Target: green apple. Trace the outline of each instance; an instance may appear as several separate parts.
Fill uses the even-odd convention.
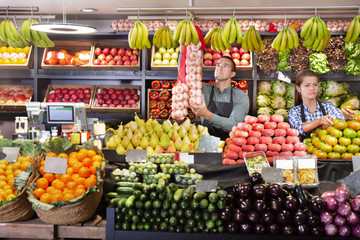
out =
[[[173,59],[177,60],[178,58],[178,53],[172,53],[170,58]]]
[[[177,66],[177,60],[173,59],[170,60],[170,65],[175,66]]]
[[[174,51],[174,48],[169,48],[168,50],[167,48],[167,53],[171,54],[174,53],[175,49]]]
[[[164,59],[162,62],[162,65],[169,65],[169,63],[170,63],[168,59]]]
[[[154,65],[161,65],[162,64],[162,60],[158,59],[154,61]]]
[[[166,53],[166,49],[162,47],[161,48],[160,47],[158,51],[160,52],[158,53],[165,54]]]
[[[157,51],[154,55],[154,59],[157,60],[159,59],[160,61],[162,58],[162,54],[158,52]]]
[[[163,60],[170,60],[171,55],[168,53],[164,53],[163,56]]]
[[[180,49],[180,47],[177,47],[175,50],[176,53],[179,53]]]

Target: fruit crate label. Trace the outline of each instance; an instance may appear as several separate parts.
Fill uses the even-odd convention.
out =
[[[360,169],[360,156],[354,156],[352,157],[353,171],[356,171]]]
[[[126,153],[126,162],[138,162],[143,163],[147,162],[147,155],[146,150],[130,149],[128,149]]]
[[[267,183],[277,183],[282,184],[283,182],[283,170],[280,168],[266,167],[262,167],[262,169],[261,173],[264,179]]]
[[[197,150],[199,151],[212,152],[216,152],[218,151],[218,147],[220,143],[220,138],[218,137],[206,135],[201,135],[200,138],[198,148]]]
[[[293,167],[293,161],[291,160],[277,160],[276,163],[276,168],[285,169],[291,169],[292,171]]]
[[[197,181],[196,184],[196,192],[217,192],[218,180],[206,180],[204,181]]]
[[[307,159],[298,159],[298,168],[301,169],[315,169],[316,167],[316,162],[314,158],[311,158]]]
[[[44,172],[48,173],[59,174],[66,174],[67,166],[67,159],[63,158],[53,157],[46,157],[45,160]]]
[[[194,164],[194,155],[189,155],[189,153],[180,153],[180,161],[184,162],[188,164]]]
[[[340,181],[343,183],[347,186],[350,196],[353,198],[360,194],[360,186],[359,182],[360,176],[360,171],[355,171],[355,172],[351,174]]]
[[[291,83],[291,79],[287,76],[285,75],[280,71],[278,75],[278,79],[285,82],[290,83]]]
[[[20,148],[21,147],[4,147],[3,150],[3,154],[5,154],[4,160],[5,159],[8,163],[12,163],[17,162],[18,156],[19,156]]]

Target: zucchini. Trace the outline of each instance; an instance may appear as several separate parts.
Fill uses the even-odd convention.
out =
[[[189,207],[189,203],[186,201],[184,200],[180,202],[180,208],[184,210],[188,209]]]
[[[191,209],[195,210],[199,208],[199,202],[194,199],[192,200],[190,205]]]
[[[216,203],[219,199],[219,197],[217,193],[210,193],[208,197],[208,198],[211,203]]]
[[[142,190],[144,194],[149,194],[151,191],[151,187],[149,185],[145,185],[143,188],[143,190]]]
[[[174,195],[174,201],[176,202],[180,202],[183,196],[183,194],[185,190],[183,189],[179,189],[181,188],[177,189]]]
[[[142,201],[138,200],[137,202],[136,200],[135,207],[138,209],[142,209],[144,207],[144,203]]]
[[[190,201],[190,200],[192,197],[195,191],[195,187],[191,186],[190,186],[184,191],[183,198],[185,201]]]
[[[166,197],[169,202],[171,202],[173,199],[173,193],[170,188],[171,187],[167,186],[165,187]]]
[[[117,182],[116,185],[118,187],[129,187],[133,188],[137,190],[142,190],[144,188],[144,184],[143,183],[127,182]]]
[[[109,198],[117,198],[118,197],[118,193],[116,192],[108,192],[107,195]]]
[[[201,201],[202,199],[207,198],[207,193],[205,192],[198,192],[196,193],[195,193],[193,198],[197,201]]]
[[[116,207],[118,202],[119,202],[121,198],[117,198],[119,197],[115,198],[114,198],[110,200],[110,204],[115,207]]]
[[[135,191],[135,189],[131,187],[118,187],[116,190],[117,193],[120,194],[133,194]]]
[[[125,205],[125,201],[126,203],[127,198],[120,198],[120,199],[117,203],[117,207],[119,208],[123,208]]]
[[[131,196],[126,200],[125,205],[127,208],[132,208],[134,206],[135,196],[133,195]]]
[[[226,205],[226,201],[224,200],[219,200],[217,203],[217,205],[218,209],[222,210],[225,209]]]
[[[143,193],[139,190],[135,190],[133,193],[133,194],[135,197],[135,199],[140,199],[140,197],[142,194]]]
[[[218,189],[217,194],[219,198],[219,199],[224,200],[225,200],[227,196],[227,192],[224,190],[219,190]]]
[[[170,183],[169,186],[170,190],[173,192],[175,192],[178,188],[179,190],[179,186],[174,183]]]
[[[149,210],[152,209],[152,202],[149,200],[145,202],[144,207],[144,208]]]
[[[169,221],[170,225],[172,226],[176,226],[178,223],[178,219],[175,217],[171,217]]]
[[[170,201],[168,199],[165,199],[164,203],[163,201],[163,209],[167,209],[166,210],[170,209]]]
[[[199,204],[200,208],[204,209],[208,208],[209,204],[209,201],[205,198],[200,201],[200,206]]]
[[[217,208],[215,203],[210,202],[208,206],[208,208],[207,208],[210,213],[213,213],[217,211]]]
[[[184,214],[186,218],[191,219],[193,218],[194,214],[192,210],[190,209],[186,209]]]
[[[165,188],[165,185],[163,184],[158,184],[156,188],[156,190],[159,194],[160,193],[164,192]]]
[[[160,209],[162,205],[161,201],[158,199],[157,199],[153,201],[152,204],[153,208],[156,209]]]
[[[153,200],[157,199],[158,197],[158,196],[157,192],[151,192],[150,195],[150,199]]]
[[[148,196],[145,194],[141,194],[140,199],[140,201],[145,202],[148,200]]]

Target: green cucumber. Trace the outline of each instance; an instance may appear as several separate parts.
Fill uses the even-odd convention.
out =
[[[160,209],[162,205],[162,202],[158,199],[157,199],[153,201],[152,204],[153,208],[156,209]]]
[[[211,229],[215,228],[215,224],[214,221],[210,220],[208,220],[207,219],[206,224],[207,229]]]
[[[141,209],[144,207],[144,203],[142,201],[138,200],[137,202],[136,200],[135,206],[136,208]]]
[[[145,194],[141,194],[140,199],[140,201],[145,202],[148,200],[148,196]]]
[[[109,198],[118,198],[118,193],[116,192],[108,192],[107,195]]]
[[[188,218],[189,219],[194,217],[194,214],[192,210],[190,209],[186,209],[184,214],[186,218]]]
[[[165,187],[166,197],[169,202],[171,202],[173,199],[173,193],[170,188],[171,187],[167,186]]]
[[[135,196],[133,195],[131,196],[126,200],[125,205],[127,208],[132,208],[134,206]]]
[[[145,194],[149,194],[151,191],[151,187],[149,185],[145,185],[143,189],[143,193]]]
[[[150,199],[153,200],[157,199],[158,197],[158,196],[157,192],[151,192],[150,195]]]
[[[117,207],[119,208],[123,208],[125,205],[125,201],[126,203],[127,198],[120,198],[120,199],[117,203]]]
[[[174,201],[176,202],[180,202],[183,196],[183,194],[185,190],[183,189],[179,189],[181,188],[177,189],[174,195]]]
[[[208,198],[211,203],[216,203],[219,199],[219,197],[217,193],[210,193],[208,197]]]
[[[117,193],[120,194],[133,194],[135,191],[135,189],[131,187],[118,187],[116,190]]]
[[[195,193],[193,197],[196,201],[200,201],[205,198],[207,198],[207,193],[205,192],[198,192],[196,193]]]
[[[217,193],[218,197],[222,200],[225,200],[227,196],[227,192],[224,190],[218,190]]]
[[[170,183],[169,186],[170,190],[173,192],[174,192],[180,187],[174,183]]]
[[[175,218],[174,216],[170,218],[169,223],[170,225],[175,226],[178,224],[178,220],[176,216]]]
[[[225,209],[226,205],[226,204],[225,200],[219,200],[217,203],[217,208],[221,210]]]
[[[198,209],[200,204],[199,203],[199,202],[194,199],[192,200],[190,205],[191,209],[195,210]]]
[[[189,203],[186,201],[184,200],[180,202],[180,208],[184,210],[188,209],[189,207]]]
[[[211,203],[211,201],[208,206],[208,208],[207,208],[210,213],[213,213],[217,211],[217,208],[215,203]]]
[[[115,207],[116,207],[118,202],[119,202],[121,198],[114,198],[110,200],[110,204]]]
[[[163,209],[167,209],[166,210],[170,209],[170,201],[168,199],[165,199],[164,203],[163,201]]]
[[[193,196],[193,195],[195,191],[195,187],[191,186],[190,186],[184,191],[183,198],[185,201],[190,201]]]
[[[209,204],[209,203],[208,199],[205,198],[200,201],[200,206],[199,204],[200,208],[204,209],[208,208]]]
[[[164,192],[165,188],[165,185],[161,184],[158,184],[156,188],[156,190],[159,194],[160,193]]]
[[[142,183],[126,182],[117,182],[116,185],[118,187],[130,187],[138,190],[142,190],[144,188],[144,184]]]
[[[133,193],[133,194],[135,197],[135,199],[140,199],[140,197],[142,194],[143,193],[139,190],[135,190]]]
[[[144,203],[144,208],[148,210],[152,209],[152,202],[149,200]]]

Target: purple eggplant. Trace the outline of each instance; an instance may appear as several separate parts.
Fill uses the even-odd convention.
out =
[[[253,193],[255,197],[256,198],[261,199],[265,198],[266,194],[267,194],[268,190],[267,186],[264,184],[257,184],[253,186]]]
[[[283,226],[283,233],[288,236],[291,236],[295,234],[296,233],[296,229],[292,226],[290,225],[287,225]]]
[[[315,196],[311,198],[311,206],[312,210],[314,210],[316,212],[323,212],[325,210],[326,206],[325,202],[324,201],[321,197]]]
[[[238,224],[234,222],[228,222],[225,224],[226,230],[227,232],[232,233],[237,233],[238,231]]]
[[[320,217],[319,214],[312,211],[307,211],[307,224],[309,224],[311,226],[315,226],[320,225],[318,224],[322,221],[320,221]]]
[[[332,223],[334,219],[333,215],[329,212],[325,211],[326,212],[322,212],[320,215],[321,222],[325,224],[330,224]]]
[[[251,175],[249,180],[251,185],[262,184],[265,182],[261,174],[257,172],[255,172],[252,174]]]
[[[273,223],[274,219],[274,214],[269,210],[265,210],[262,214],[261,218],[264,223],[269,224]]]
[[[356,237],[360,237],[360,225],[354,225],[356,226],[352,226],[352,235]]]
[[[269,186],[269,192],[271,196],[277,197],[281,196],[282,190],[281,184],[280,186],[278,183],[271,183]]]
[[[347,217],[351,212],[351,208],[350,204],[346,202],[342,202],[341,204],[340,202],[338,209],[337,207],[337,212],[340,216]]]
[[[299,235],[304,235],[302,236],[307,235],[309,234],[309,227],[307,225],[303,224],[302,225],[298,225],[297,227],[297,231]]]
[[[251,185],[248,183],[242,183],[239,185],[238,192],[238,196],[241,198],[246,198],[250,196],[251,194]]]
[[[248,212],[248,220],[251,222],[256,223],[258,222],[260,218],[260,214],[254,210],[252,210]]]
[[[338,228],[334,225],[336,224],[326,224],[325,227],[325,234],[329,236],[335,236],[338,232]]]
[[[351,225],[355,225],[359,224],[359,218],[358,214],[352,211],[351,212],[347,217],[346,216],[347,222]]]
[[[234,192],[231,192],[227,194],[225,201],[226,201],[226,205],[228,206],[233,204],[234,202],[235,197],[234,196]]]
[[[325,231],[323,226],[316,226],[311,228],[311,232],[313,236],[319,237],[324,235]]]
[[[232,207],[226,206],[225,209],[224,209],[219,212],[220,218],[224,221],[231,221],[231,220],[233,216],[233,211]]]
[[[357,198],[352,199],[350,202],[351,207],[353,211],[359,213],[360,211],[360,198],[356,197]]]
[[[266,203],[265,201],[261,199],[257,199],[257,201],[256,199],[253,205],[253,207],[255,210],[256,211],[261,213],[262,212],[267,208]]]
[[[330,197],[325,200],[327,210],[332,212],[337,210],[338,206],[338,202],[334,199],[336,198]]]
[[[261,223],[257,223],[256,225],[255,223],[254,229],[256,234],[264,234],[266,233],[266,229],[264,225]]]
[[[252,228],[251,224],[246,222],[247,223],[244,223],[240,224],[240,229],[241,233],[248,234],[252,232]]]
[[[342,203],[346,202],[349,198],[349,195],[348,190],[345,184],[341,184],[341,185],[337,187],[335,191],[335,195],[334,197],[337,202]]]
[[[279,234],[281,229],[279,225],[274,223],[270,224],[269,224],[267,228],[268,232],[271,234]]]
[[[325,200],[328,198],[334,198],[335,194],[335,191],[327,191],[321,194],[321,198]]]
[[[304,191],[301,185],[299,184],[295,184],[293,192],[294,196],[297,200],[298,204],[298,206],[300,209],[304,209],[307,208],[308,204],[308,199],[304,192]]]
[[[236,193],[237,193],[240,185],[240,183],[235,183],[233,186],[233,192]]]
[[[346,226],[341,226],[338,228],[338,232],[340,236],[345,237],[350,236],[351,234],[351,230],[349,226],[345,225]]]
[[[297,201],[295,197],[291,196],[287,196],[284,201],[284,205],[287,210],[293,210],[297,208]]]
[[[281,210],[283,206],[282,206],[283,204],[282,199],[279,197],[274,197],[270,199],[269,204],[270,209],[274,211],[279,211]]]
[[[250,199],[240,199],[239,202],[239,207],[241,211],[249,211],[251,208],[251,203]]]
[[[290,212],[286,210],[282,210],[277,214],[277,218],[276,218],[278,223],[283,224],[285,224],[289,222],[290,220]]]
[[[304,210],[298,209],[295,213],[293,218],[294,222],[298,225],[304,224],[306,221],[306,214],[302,211]]]
[[[241,211],[240,209],[235,209],[233,215],[233,220],[238,223],[241,223],[245,221],[247,216],[246,217],[246,213]]]
[[[339,215],[336,215],[334,218],[334,224],[337,226],[341,226],[345,225],[347,221],[346,218]]]

